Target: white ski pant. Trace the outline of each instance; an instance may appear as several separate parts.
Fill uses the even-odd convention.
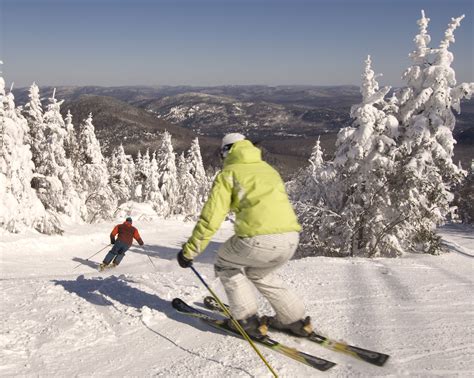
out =
[[[235,235],[226,241],[219,249],[215,266],[216,274],[221,280],[226,292],[232,314],[238,320],[247,318],[257,313],[257,300],[251,282],[258,290],[269,302],[275,311],[277,319],[284,324],[288,324],[304,318],[305,310],[303,302],[294,292],[286,287],[275,271],[284,264],[293,256],[299,241],[299,234],[294,232],[280,234],[260,235],[248,238],[241,238]]]

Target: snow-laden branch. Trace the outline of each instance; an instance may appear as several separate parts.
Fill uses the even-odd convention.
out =
[[[454,43],[455,41],[454,35],[454,31],[460,26],[461,22],[465,17],[465,15],[464,14],[459,17],[455,18],[451,18],[451,21],[448,26],[444,34],[444,38],[443,39],[440,43],[440,48],[443,49],[447,49],[450,45],[450,43]]]

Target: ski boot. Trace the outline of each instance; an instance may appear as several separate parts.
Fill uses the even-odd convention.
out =
[[[268,331],[268,327],[266,323],[261,320],[256,314],[250,317],[242,320],[237,320],[241,326],[250,337],[258,338],[262,338],[266,337]],[[229,328],[233,330],[238,331],[236,327],[231,319],[226,319],[226,324]]]
[[[100,263],[98,268],[99,272],[100,272],[104,271],[107,267],[108,265],[104,263]]]
[[[99,271],[101,272],[107,269],[111,269],[116,267],[120,264],[118,264],[114,262],[107,264],[103,263],[99,264]]]
[[[303,319],[294,322],[289,324],[284,324],[277,320],[275,316],[264,316],[266,324],[270,327],[282,331],[287,332],[296,336],[303,337],[308,337],[313,331],[313,327],[311,323],[311,320],[309,316],[307,316]]]

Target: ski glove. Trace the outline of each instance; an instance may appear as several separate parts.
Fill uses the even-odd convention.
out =
[[[177,260],[181,268],[188,268],[193,265],[193,260],[191,259],[187,259],[185,256],[184,258],[183,250],[179,250],[181,251],[177,254]]]
[[[110,238],[110,240],[111,244],[115,244],[115,239],[112,235]]]

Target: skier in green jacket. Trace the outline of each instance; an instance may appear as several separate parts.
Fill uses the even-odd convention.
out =
[[[300,226],[285,190],[283,181],[277,171],[261,159],[261,151],[241,134],[233,133],[222,138],[221,155],[224,160],[223,170],[216,177],[208,199],[190,238],[183,246],[177,257],[180,266],[184,268],[191,266],[193,259],[203,252],[214,234],[230,211],[235,212],[235,234],[222,245],[218,251],[215,270],[225,289],[232,314],[251,336],[262,336],[266,334],[268,322],[275,328],[289,331],[299,336],[306,336],[312,332],[310,317],[304,317],[305,313],[304,302],[291,290],[287,288],[275,272],[292,257],[298,245]],[[257,314],[257,303],[251,282],[269,302],[275,311],[276,316],[259,318]]]

